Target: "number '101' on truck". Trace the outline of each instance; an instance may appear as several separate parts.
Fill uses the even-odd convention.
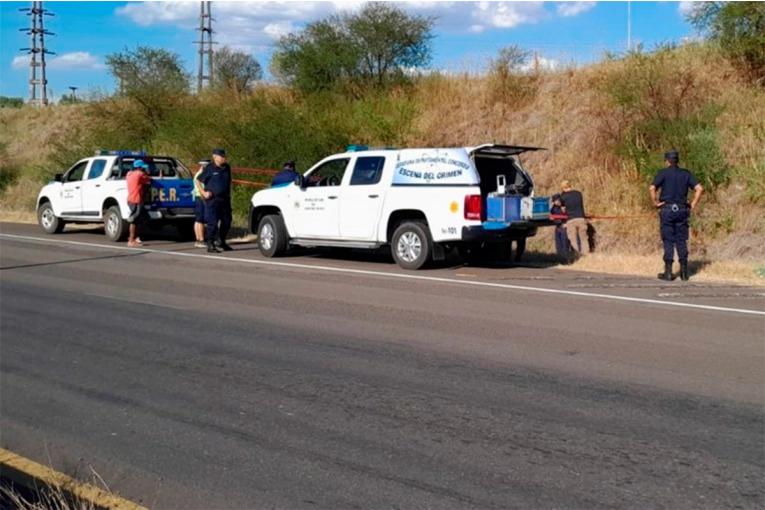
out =
[[[533,237],[541,225],[549,225],[549,197],[535,197],[532,179],[522,166],[518,155],[541,148],[490,144],[475,147],[408,149],[374,149],[364,146],[349,146],[347,151],[327,157],[296,178],[295,182],[258,191],[252,196],[249,219],[251,232],[257,234],[260,251],[267,257],[279,256],[292,246],[321,246],[375,249],[390,245],[392,256],[399,266],[408,269],[419,269],[429,261],[443,259],[447,252],[456,249],[465,257],[475,258],[485,247]]]

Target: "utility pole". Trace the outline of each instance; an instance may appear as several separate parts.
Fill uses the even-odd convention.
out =
[[[48,100],[45,56],[56,54],[47,50],[45,46],[45,35],[51,36],[56,35],[44,29],[44,17],[54,15],[43,8],[43,1],[33,1],[31,8],[18,9],[31,17],[31,27],[26,29],[19,29],[30,36],[30,48],[21,48],[21,51],[27,51],[30,55],[29,103],[38,106],[44,106],[48,104]],[[38,78],[38,67],[40,70]]]
[[[199,44],[198,59],[197,92],[201,94],[206,79],[208,88],[212,85],[213,77],[213,55],[212,26],[211,5],[211,1],[200,1],[200,25],[198,29],[200,33],[200,39],[195,43]],[[205,55],[207,58],[207,71],[205,74]]]

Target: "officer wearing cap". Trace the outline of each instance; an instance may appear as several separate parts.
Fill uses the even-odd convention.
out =
[[[686,169],[678,167],[679,155],[675,150],[664,153],[665,168],[658,173],[649,188],[649,192],[652,203],[660,211],[660,231],[664,249],[665,271],[657,275],[659,279],[670,281],[674,279],[672,272],[672,266],[676,249],[681,269],[680,274],[681,279],[686,282],[689,278],[688,269],[688,250],[687,243],[689,235],[689,220],[691,211],[695,210],[703,193],[703,188],[694,175]],[[692,188],[695,193],[691,204],[687,203],[687,193]],[[661,190],[657,199],[657,189]]]
[[[212,160],[196,179],[203,185],[201,193],[205,202],[206,240],[208,253],[219,253],[215,246],[215,241],[218,230],[218,225],[220,222],[220,246],[225,252],[233,249],[225,242],[232,222],[231,195],[231,172],[230,167],[226,161],[226,151],[221,148],[217,148],[212,151]]]
[[[295,179],[299,175],[295,168],[295,164],[293,160],[288,160],[284,162],[282,170],[277,173],[272,180],[271,185],[272,187],[290,184],[294,183]]]

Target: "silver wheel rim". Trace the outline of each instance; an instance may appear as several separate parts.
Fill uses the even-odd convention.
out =
[[[55,217],[51,208],[47,208],[42,212],[41,219],[41,223],[45,229],[49,229],[53,228],[53,225],[55,221]]]
[[[115,236],[119,228],[118,224],[120,219],[114,214],[110,214],[107,220],[107,226],[106,224],[107,231],[110,236]]]
[[[420,238],[415,232],[407,232],[401,235],[397,244],[397,252],[400,259],[409,263],[416,261],[420,256],[422,252],[422,243]]]
[[[274,240],[275,236],[273,227],[269,224],[264,224],[262,228],[260,233],[259,240],[260,245],[263,249],[267,251],[271,249],[274,245]]]

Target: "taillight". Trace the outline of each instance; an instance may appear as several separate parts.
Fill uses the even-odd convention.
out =
[[[482,199],[481,195],[466,195],[464,203],[464,218],[467,220],[481,220],[482,206]]]

